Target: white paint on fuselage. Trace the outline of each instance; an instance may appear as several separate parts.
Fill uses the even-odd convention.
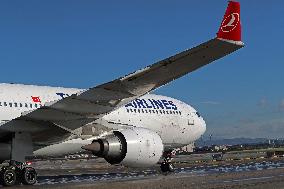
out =
[[[163,104],[163,108],[159,107],[153,107],[149,108],[140,106],[140,108],[136,107],[136,108],[130,106],[126,107],[126,106],[120,108],[104,116],[103,119],[118,124],[147,128],[152,130],[156,132],[160,135],[162,139],[164,144],[172,146],[179,147],[190,143],[198,139],[205,131],[206,127],[205,122],[202,117],[198,115],[197,111],[191,106],[180,101],[169,97],[158,95],[151,94],[147,94],[137,99],[144,100],[144,105],[146,100],[155,100],[159,101],[172,102],[176,107],[169,106],[167,110]]]
[[[127,127],[141,127],[153,130],[159,134],[166,148],[180,147],[196,140],[206,131],[206,125],[202,117],[191,106],[173,98],[151,94],[146,94],[138,99],[143,99],[149,102],[149,99],[168,102],[172,102],[174,106],[170,105],[163,105],[164,108],[151,105],[146,105],[138,107],[130,106],[124,106],[114,111],[107,114],[100,119],[97,120],[98,123],[102,122],[107,123],[106,126],[112,129],[119,129]],[[17,118],[24,112],[30,111],[52,102],[62,99],[62,94],[65,96],[84,91],[84,89],[68,88],[57,87],[39,86],[15,84],[0,84],[0,118],[1,122],[5,122]],[[77,152],[81,150],[81,146],[91,142],[94,138],[89,138],[88,140],[76,139],[70,140],[68,141],[64,138],[60,144],[52,145],[36,151],[36,155],[59,155]],[[33,102],[32,97],[39,97],[41,102]]]
[[[55,93],[62,93],[71,95],[78,92],[83,91],[83,89],[69,88],[56,87],[42,86],[28,85],[16,84],[12,84],[0,83],[0,122],[11,120],[20,116],[23,112],[27,112],[35,109],[45,104],[62,99],[63,98]],[[32,97],[40,97],[40,102],[33,102]]]

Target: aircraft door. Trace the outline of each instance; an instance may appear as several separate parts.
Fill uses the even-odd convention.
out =
[[[194,118],[193,113],[189,112],[187,115],[187,125],[189,126],[194,125]]]

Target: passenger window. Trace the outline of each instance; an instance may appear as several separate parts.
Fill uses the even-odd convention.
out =
[[[36,109],[38,106],[38,104],[35,104]]]
[[[32,104],[30,104],[30,108],[32,108]]]
[[[4,102],[4,106],[7,106],[7,104],[8,103]]]
[[[25,102],[25,107],[28,108],[28,104],[26,103]]]
[[[14,103],[14,106],[17,107],[17,103]]]
[[[19,106],[22,107],[22,103],[19,103]]]
[[[12,107],[12,103],[9,103],[9,106]]]
[[[0,106],[2,106],[2,102],[0,102]]]

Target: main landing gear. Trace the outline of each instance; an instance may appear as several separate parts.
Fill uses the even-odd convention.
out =
[[[11,186],[19,184],[30,185],[32,185],[36,183],[37,179],[37,174],[34,168],[30,167],[26,164],[10,160],[12,161],[8,162],[2,163],[1,167],[0,176],[0,184],[4,186]]]
[[[161,164],[160,166],[161,170],[163,173],[167,173],[174,172],[174,166],[172,162],[171,162],[173,158],[174,154],[174,151],[165,151],[163,155],[164,159],[164,160]]]

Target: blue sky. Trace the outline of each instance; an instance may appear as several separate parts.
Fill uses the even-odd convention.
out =
[[[172,1],[167,0],[147,1],[74,1],[70,0],[30,1],[16,1],[0,1],[0,61],[2,66],[0,82],[5,82],[44,85],[85,88],[95,86],[131,72],[212,38],[216,35],[228,1],[190,1],[186,0]],[[248,1],[241,0],[241,12],[243,32],[243,40],[247,46],[237,52],[180,79],[154,92],[156,93],[171,96],[193,105],[203,115],[207,122],[208,128],[206,135],[213,134],[213,137],[269,137],[276,138],[284,136],[284,88],[282,83],[284,79],[282,50],[284,27],[283,15],[284,9],[284,2],[280,1],[273,2],[252,0]]]

